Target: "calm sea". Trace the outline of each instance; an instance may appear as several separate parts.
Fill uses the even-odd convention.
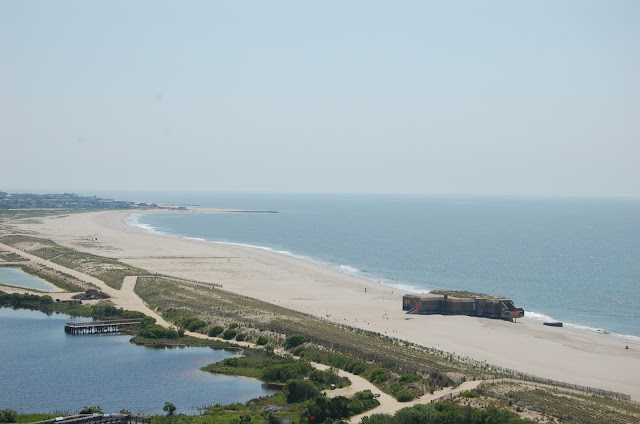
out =
[[[0,409],[9,408],[22,412],[77,412],[85,406],[101,406],[105,413],[113,413],[125,409],[135,412],[162,414],[165,401],[171,402],[178,408],[177,413],[197,413],[196,407],[218,403],[225,404],[244,401],[273,393],[271,389],[266,389],[261,382],[239,377],[220,376],[201,371],[200,367],[236,355],[230,351],[199,348],[153,349],[129,344],[131,336],[123,335],[75,336],[64,333],[64,324],[68,321],[87,321],[59,314],[48,316],[41,312],[0,308],[0,400]]]
[[[640,341],[640,200],[496,198],[441,198],[398,196],[299,195],[162,193],[144,194],[119,193],[113,196],[209,207],[273,210],[279,213],[189,214],[136,214],[127,219],[129,224],[148,230],[176,236],[251,245],[299,257],[392,286],[408,292],[427,292],[434,289],[454,289],[506,296],[525,309],[528,318],[540,320],[557,320],[586,331],[611,332]]]

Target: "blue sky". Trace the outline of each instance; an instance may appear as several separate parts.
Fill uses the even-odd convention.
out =
[[[283,2],[245,1],[5,1],[0,2],[0,138],[1,142],[0,191],[176,190],[523,195],[640,196],[640,78],[640,1],[361,1]]]

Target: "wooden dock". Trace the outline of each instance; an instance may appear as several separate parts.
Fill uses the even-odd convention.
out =
[[[138,324],[141,322],[141,319],[121,319],[117,320],[96,321],[80,323],[76,322],[69,322],[65,324],[65,332],[71,334],[90,334],[113,333],[121,331],[121,328]]]

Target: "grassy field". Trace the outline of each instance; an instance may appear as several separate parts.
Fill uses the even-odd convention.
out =
[[[140,275],[148,274],[148,271],[122,263],[116,260],[82,252],[61,246],[49,240],[26,236],[8,236],[0,239],[3,243],[63,266],[72,269],[79,271],[103,281],[108,285],[113,288],[119,289],[125,276]]]
[[[583,393],[556,388],[540,387],[531,383],[508,382],[508,383],[487,384],[478,391],[485,396],[491,398],[499,399],[518,408],[525,408],[569,422],[600,424],[618,423],[631,424],[640,422],[640,407],[630,403],[613,399],[595,396],[589,396]]]

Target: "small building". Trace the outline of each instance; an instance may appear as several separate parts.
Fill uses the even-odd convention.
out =
[[[516,308],[512,300],[507,298],[464,292],[446,292],[436,291],[431,293],[419,295],[407,294],[403,296],[403,310],[410,314],[449,314],[475,316],[502,319],[513,321],[517,318],[525,316],[523,308]]]

